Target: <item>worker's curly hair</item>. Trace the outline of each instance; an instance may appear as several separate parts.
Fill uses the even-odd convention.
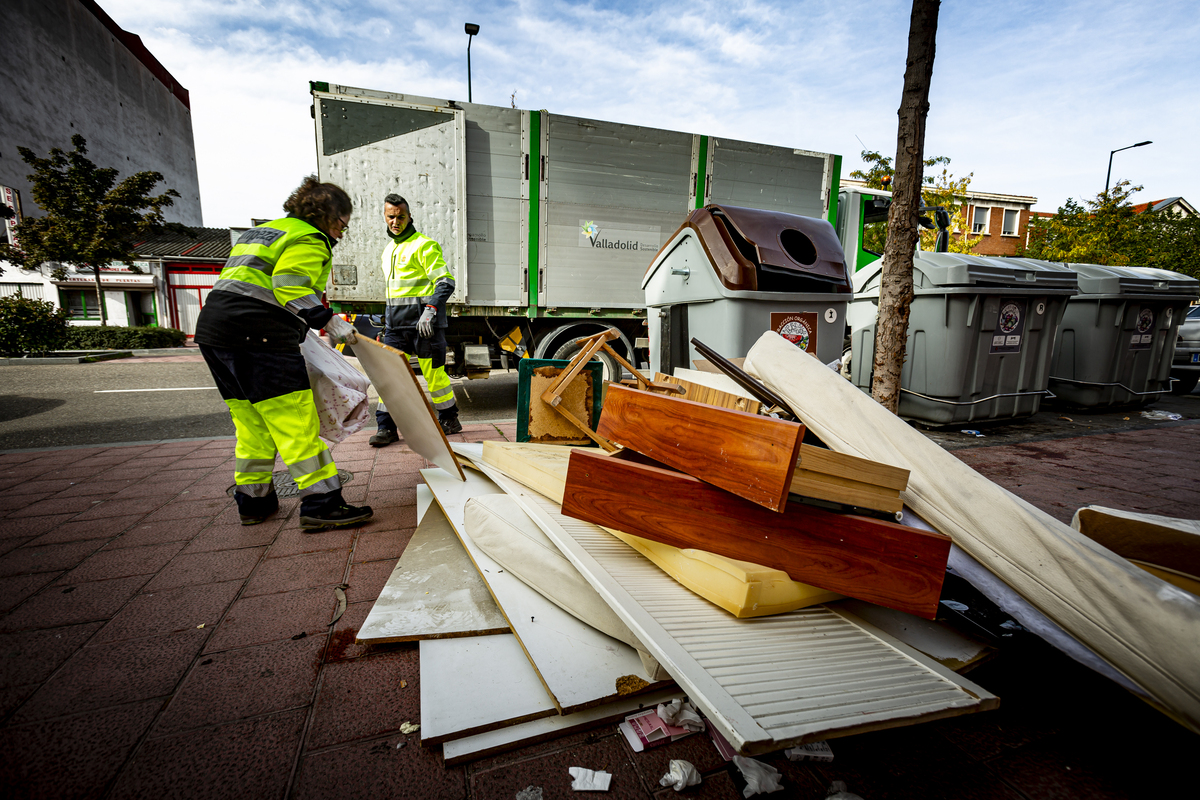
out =
[[[284,203],[283,208],[289,215],[303,220],[325,232],[342,217],[349,216],[353,208],[351,198],[341,187],[331,183],[323,183],[314,175],[308,175]]]

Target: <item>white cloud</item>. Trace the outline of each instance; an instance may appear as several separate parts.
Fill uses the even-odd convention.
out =
[[[670,0],[654,3],[523,0],[495,3],[449,2],[426,7],[398,6],[391,0],[302,2],[298,0],[102,0],[105,9],[143,41],[191,92],[206,225],[245,224],[250,216],[272,215],[300,177],[315,168],[314,132],[308,110],[307,80],[321,80],[428,96],[466,99],[466,20],[483,26],[471,46],[474,100],[504,106],[515,89],[518,107],[840,153],[847,173],[857,166],[860,146],[893,153],[911,6],[899,0],[872,2]],[[974,171],[976,189],[1038,196],[1040,209],[1052,209],[1071,196],[1091,196],[1102,188],[1109,150],[1149,138],[1154,145],[1116,154],[1112,175],[1146,184],[1141,200],[1187,193],[1186,180],[1198,170],[1198,19],[1182,4],[1147,0],[1135,6],[1111,0],[1049,4],[1030,2],[942,5],[925,153],[949,155],[956,175]]]

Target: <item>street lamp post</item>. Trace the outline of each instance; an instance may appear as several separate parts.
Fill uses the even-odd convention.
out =
[[[468,101],[472,103],[471,77],[470,50],[471,41],[474,35],[478,34],[480,27],[478,24],[466,23],[464,27],[465,32],[468,36],[467,60],[468,72]]]
[[[1136,144],[1110,151],[1110,158],[1108,166],[1108,172],[1106,177],[1105,196],[1108,196],[1109,187],[1111,176],[1112,158],[1115,153],[1123,150],[1152,144],[1152,141],[1147,140]]]

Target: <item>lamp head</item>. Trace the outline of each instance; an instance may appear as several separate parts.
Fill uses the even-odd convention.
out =
[[[464,26],[465,33],[470,36],[473,36],[479,33],[480,28],[479,24],[467,23]]]

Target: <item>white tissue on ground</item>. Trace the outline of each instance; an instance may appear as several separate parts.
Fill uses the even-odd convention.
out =
[[[681,727],[693,732],[703,731],[705,728],[704,723],[692,705],[681,698],[678,698],[668,703],[657,705],[656,713],[663,722],[677,727]]]
[[[572,777],[572,789],[576,791],[609,791],[612,775],[604,771],[595,771],[580,767],[569,767],[568,771]]]
[[[777,791],[783,788],[780,780],[781,774],[778,770],[765,763],[746,757],[735,755],[732,760],[741,772],[743,778],[746,782],[746,787],[743,791],[743,796],[748,798],[757,794]]]
[[[660,786],[671,786],[677,793],[689,786],[701,784],[701,776],[692,764],[688,761],[672,759],[669,763],[669,771],[660,780]]]

